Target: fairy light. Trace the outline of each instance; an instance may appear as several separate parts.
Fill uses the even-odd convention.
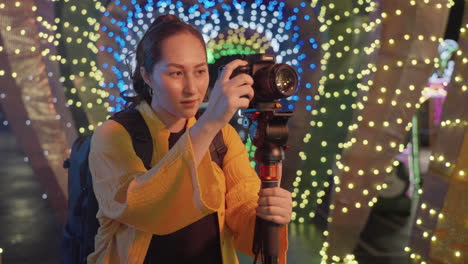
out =
[[[328,51],[338,45],[342,45],[345,41],[348,38],[357,32],[369,32],[383,21],[379,18],[377,20],[367,24],[363,24],[359,26],[359,29],[353,29],[349,28],[341,34],[337,34],[336,38],[333,38],[322,44],[322,48],[325,52],[321,62],[321,70],[326,71],[328,61],[332,58],[332,54]],[[337,79],[341,80],[345,80],[349,73],[335,73],[331,72],[327,75],[323,75],[319,82],[319,86],[318,88],[319,94],[314,97],[314,100],[318,102],[323,99],[338,98],[345,96],[351,96],[356,97],[357,93],[350,93],[348,89],[341,91],[336,91],[332,93],[327,93],[324,91],[325,85],[328,80],[333,80]],[[339,22],[342,18],[357,14],[365,9],[355,8],[351,10],[345,10],[344,13],[333,14],[329,16],[330,20],[325,17],[328,10],[334,10],[335,6],[335,3],[331,3],[330,5],[321,7],[319,16],[317,18],[322,24],[320,31],[324,31],[335,22]],[[350,47],[346,45],[342,49],[334,53],[334,58],[342,58],[344,54],[351,51]],[[378,46],[379,42],[375,41],[367,47],[363,48],[368,53],[375,51]],[[322,121],[311,121],[311,126],[319,128],[324,127]],[[332,160],[324,156],[319,157],[319,162],[323,164],[328,164]],[[327,109],[322,107],[318,112],[311,111],[313,112],[311,114],[316,116],[327,113]],[[318,142],[321,147],[331,148],[330,144],[327,140],[323,140]],[[339,108],[344,111],[351,107],[345,104],[341,104]],[[368,1],[359,1],[358,5],[363,6],[370,3]],[[344,122],[340,120],[336,122],[339,127],[343,127]],[[322,200],[318,194],[317,196],[316,204],[320,204]],[[309,137],[305,137],[304,142],[308,143],[312,143]],[[342,188],[335,188],[335,191],[340,192]],[[354,69],[349,69],[348,71],[354,72]],[[349,167],[342,167],[348,171]],[[349,185],[348,188],[353,188],[353,185]],[[374,2],[370,5],[374,6]],[[323,185],[326,186],[325,182]],[[343,12],[342,10],[338,12]]]
[[[441,208],[436,208],[423,200],[420,205],[421,210],[419,210],[416,221],[416,225],[419,226],[425,224],[426,229],[428,225],[432,225],[434,229],[439,225],[444,225],[447,220]],[[447,169],[447,175],[452,175],[452,179],[450,181],[464,180],[466,167],[464,164],[457,164],[455,160],[449,160],[453,157],[448,157],[441,153],[433,152],[429,159],[432,166],[438,166]],[[441,120],[440,128],[448,131],[452,131],[452,129],[462,128],[463,129],[468,125],[468,121],[463,120],[455,116],[450,119]],[[440,243],[445,243],[441,245],[450,249],[450,245],[444,239],[440,239],[435,235],[430,236],[429,232],[434,230],[424,231],[425,229],[421,229],[421,237],[426,239],[430,237],[431,246],[441,247]],[[454,74],[452,91],[462,96],[467,91],[463,88],[466,81],[463,76]],[[456,244],[455,244],[453,249],[453,258],[448,260],[449,262],[460,263],[461,252]],[[457,50],[454,56],[457,64],[462,68],[462,64],[466,64],[462,50]],[[420,253],[407,250],[413,255],[422,259],[421,262],[426,262],[422,258]],[[460,30],[460,38],[466,39],[466,32]],[[439,67],[439,59],[435,58],[433,61],[435,66]],[[418,192],[419,194],[423,194],[423,189],[421,188]],[[452,0],[451,2],[447,5],[453,5]],[[457,243],[454,240],[450,243]],[[423,223],[423,221],[428,221],[428,223]]]
[[[85,51],[89,54],[97,54],[101,52],[109,52],[117,59],[117,63],[122,62],[122,56],[117,56],[122,49],[112,50],[96,46],[97,41],[103,33],[119,44],[124,44],[121,48],[129,50],[126,46],[134,46],[144,30],[146,25],[159,14],[178,11],[178,16],[185,21],[200,25],[199,20],[204,19],[206,15],[193,8],[197,5],[184,7],[174,1],[157,2],[151,1],[137,11],[129,18],[128,23],[111,18],[104,5],[98,1],[94,1],[94,10],[69,1],[63,1],[63,10],[68,10],[70,16],[56,17],[52,23],[40,15],[36,17],[36,21],[49,31],[39,32],[39,38],[56,46],[62,43],[70,49],[78,48]],[[228,44],[239,44],[243,41],[243,47],[236,52],[245,54],[257,52],[265,52],[269,47],[279,52],[279,47],[285,43],[295,43],[296,47],[288,49],[286,54],[278,55],[277,59],[284,63],[295,64],[299,69],[314,68],[313,64],[303,66],[305,56],[301,51],[301,47],[305,48],[318,49],[318,44],[313,38],[309,38],[310,46],[299,43],[297,33],[299,27],[294,24],[300,12],[295,12],[294,17],[283,16],[282,10],[285,3],[269,3],[268,5],[253,3],[250,7],[241,2],[240,6],[223,5],[220,11],[212,9],[212,16],[218,15],[218,21],[212,24],[203,23],[212,26],[206,39],[210,48],[208,54],[217,56],[224,51],[233,52],[232,46],[226,46],[219,43],[224,41]],[[94,106],[101,106],[110,112],[119,110],[123,102],[120,97],[113,96],[109,89],[115,87],[121,89],[127,89],[128,85],[121,81],[130,76],[130,72],[120,71],[126,67],[117,67],[117,79],[116,83],[106,82],[105,76],[111,69],[105,65],[98,65],[95,60],[87,56],[80,57],[71,55],[67,58],[58,54],[51,54],[49,48],[38,52],[43,56],[64,66],[72,66],[70,72],[65,74],[62,82],[72,94],[78,95],[72,84],[78,81],[77,77],[86,78],[92,82],[86,82],[84,91],[79,89],[79,93],[93,94],[91,101],[79,102],[83,99],[69,100],[67,106],[79,108],[83,107],[94,112],[103,111]],[[102,26],[96,14],[105,16],[122,31],[130,28],[131,38],[117,38],[118,32],[113,32]],[[232,32],[228,33],[227,38],[218,38],[219,24],[222,19],[230,25]],[[239,37],[245,30],[246,23],[251,17],[258,22],[249,22],[248,27],[257,31],[253,38]],[[94,128],[95,124],[81,126],[80,133],[88,132]],[[294,32],[292,41],[288,38],[284,28]],[[271,13],[285,18],[281,19],[266,19]],[[253,15],[257,8],[264,11],[258,13],[259,20]],[[289,107],[294,107],[293,102],[296,98],[289,98],[291,103],[285,104]],[[17,49],[13,52],[18,55],[22,54],[26,51]],[[234,11],[243,12],[243,16],[232,15]],[[305,7],[307,3],[303,2],[294,11]],[[118,7],[127,8],[117,1],[113,3]],[[301,15],[301,19],[310,19],[310,15]],[[37,52],[37,48],[33,46],[29,52]],[[36,12],[38,6],[32,6],[31,11]],[[202,2],[206,9],[210,1]],[[12,26],[6,26],[6,31],[11,31]],[[20,6],[22,2],[16,1],[15,6]],[[224,12],[227,16],[222,16],[223,10],[232,12]],[[22,30],[19,35],[24,35],[26,31]],[[1,3],[0,8],[5,8],[5,4]],[[12,77],[16,78],[17,74],[13,72]],[[79,98],[88,98],[91,96],[87,95]],[[75,54],[84,54],[82,51]],[[153,5],[159,7],[153,9]]]
[[[382,13],[374,22],[354,28],[346,28],[342,34],[337,32],[326,42],[322,44],[324,55],[321,61],[320,69],[325,72],[319,81],[318,94],[314,98],[320,106],[324,104],[320,101],[329,99],[332,93],[327,91],[327,83],[331,80],[344,80],[342,76],[349,76],[354,74],[359,80],[380,71],[389,72],[404,67],[418,67],[422,64],[428,65],[439,62],[434,58],[412,59],[407,61],[397,60],[392,64],[387,64],[379,66],[368,64],[361,68],[347,68],[345,73],[336,72],[329,70],[328,62],[343,58],[345,55],[360,54],[371,55],[383,45],[389,45],[396,48],[408,41],[437,43],[442,40],[433,34],[424,35],[420,34],[403,33],[401,37],[394,37],[384,42],[376,39],[367,46],[362,48],[353,48],[346,44],[346,39],[353,34],[362,34],[366,32],[370,32],[384,20],[393,16],[397,17],[405,15],[405,7],[395,10]],[[319,29],[322,33],[326,31],[342,18],[364,11],[368,11],[372,9],[359,8],[345,11],[347,13],[334,12],[336,3],[330,3],[319,7],[318,19],[322,24]],[[398,125],[408,131],[412,128],[412,123],[398,117],[392,120],[385,120],[378,122],[363,119],[358,117],[356,122],[346,125],[350,133],[363,126],[367,126],[378,129]],[[380,89],[384,95],[379,98],[375,98],[377,104],[388,104],[394,107],[403,107],[409,109],[418,109],[421,104],[409,101],[387,100],[393,96],[387,88]],[[337,159],[335,163],[337,170],[348,171],[356,171],[359,177],[367,174],[378,175],[391,172],[398,163],[380,168],[375,168],[368,172],[364,169],[347,167]],[[319,128],[328,126],[320,126],[322,111],[312,112],[313,119],[310,123],[314,130],[314,138],[308,137],[303,141],[312,146],[316,137],[319,143],[325,141],[317,136]],[[395,149],[402,152],[405,146],[394,141],[383,144],[376,144],[372,146],[375,152],[381,152],[387,149]],[[349,139],[344,142],[337,142],[338,149],[350,149],[356,142],[365,146],[371,145],[367,139],[354,141]],[[362,112],[371,99],[365,95],[348,107]],[[411,84],[405,89],[391,91],[400,96],[420,91],[423,87],[419,87],[415,84]],[[357,83],[356,88],[364,93],[368,93],[372,89],[376,89],[372,81]],[[378,184],[374,190],[381,190],[387,188],[387,184]],[[349,207],[336,208],[342,213],[349,213]],[[348,187],[354,188],[354,182],[340,182]],[[377,202],[374,196],[366,205],[372,206]],[[340,104],[338,109],[347,110],[346,105]],[[363,192],[363,196],[371,196],[367,189]],[[437,215],[436,211],[428,208],[431,215]],[[415,1],[410,1],[409,6],[417,5]],[[342,91],[337,91],[338,97],[343,96]],[[327,142],[327,149],[335,146]],[[344,122],[340,120],[337,124],[341,127]],[[340,187],[336,185],[335,192],[340,191]],[[314,2],[310,5],[317,6],[319,2]],[[442,4],[437,6],[438,10],[443,8]],[[362,208],[360,204],[356,204],[355,208]],[[318,156],[319,161],[323,161],[323,157]],[[326,253],[322,253],[323,258],[326,259]],[[325,246],[321,252],[326,252]],[[417,191],[422,194],[422,189]],[[358,1],[362,4],[366,1]]]

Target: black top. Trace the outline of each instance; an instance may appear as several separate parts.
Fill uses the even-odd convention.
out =
[[[180,264],[207,263],[213,264],[222,263],[218,220],[217,214],[213,213],[171,234],[161,236],[153,235],[144,263],[147,264],[171,264],[176,263]],[[185,128],[177,133],[171,133],[169,140],[169,147],[170,149],[185,132]]]

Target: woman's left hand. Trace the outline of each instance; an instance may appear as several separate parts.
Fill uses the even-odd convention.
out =
[[[257,216],[265,220],[270,221],[276,223],[280,225],[284,225],[289,223],[291,219],[292,209],[292,196],[290,192],[286,190],[279,187],[273,188],[266,188],[260,190],[259,195],[258,206],[256,212]]]

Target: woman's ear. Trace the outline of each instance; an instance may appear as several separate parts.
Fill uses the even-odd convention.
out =
[[[148,86],[152,87],[151,84],[151,80],[150,80],[148,72],[147,72],[143,66],[141,66],[140,69],[140,74],[142,77],[144,81]]]

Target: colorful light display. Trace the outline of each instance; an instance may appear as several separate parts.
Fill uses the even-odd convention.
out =
[[[291,131],[292,141],[301,146],[295,171],[291,187],[294,200],[293,222],[306,223],[315,218],[324,199],[332,193],[338,198],[328,206],[330,213],[325,216],[331,228],[322,233],[328,239],[321,252],[324,262],[337,262],[356,263],[349,251],[344,254],[336,247],[337,230],[333,225],[338,219],[348,219],[370,210],[378,200],[378,192],[387,187],[383,176],[392,172],[398,164],[394,157],[405,148],[402,135],[412,129],[411,116],[421,105],[420,94],[426,84],[419,80],[428,76],[421,76],[412,81],[400,82],[399,78],[411,79],[405,72],[417,74],[439,66],[440,60],[431,53],[433,48],[441,42],[441,27],[425,31],[403,26],[391,34],[385,31],[421,10],[444,17],[454,2],[441,0],[405,1],[338,0],[286,1],[238,1],[194,0],[190,1],[84,0],[10,1],[2,0],[0,4],[0,14],[5,18],[0,24],[3,39],[0,45],[0,59],[4,62],[0,71],[0,79],[6,86],[0,88],[0,103],[10,109],[13,104],[21,104],[21,111],[6,110],[9,120],[3,122],[3,126],[12,126],[15,131],[28,131],[17,137],[24,142],[34,141],[30,148],[25,148],[25,161],[35,168],[48,164],[50,176],[43,182],[54,181],[59,187],[46,188],[45,198],[55,201],[66,197],[66,175],[60,163],[68,154],[70,144],[77,135],[90,133],[112,113],[121,110],[125,103],[120,94],[130,88],[135,48],[150,23],[160,14],[174,14],[184,21],[200,28],[206,43],[209,64],[225,55],[261,53],[265,52],[275,54],[277,62],[286,63],[294,67],[300,76],[300,91],[283,102],[285,109],[294,110],[300,118],[291,122],[305,123],[306,130]],[[443,153],[434,152],[431,161],[453,169],[456,161],[452,156],[449,160]],[[461,117],[441,121],[442,128],[467,127],[467,121]],[[433,218],[441,221],[445,218],[440,208],[430,208],[424,202],[420,207]],[[466,80],[459,72],[453,77],[461,94],[467,94]],[[369,158],[365,164],[348,156],[360,153],[380,158],[378,162]],[[408,246],[407,251],[414,260],[424,263],[421,253],[413,252]],[[466,54],[460,49],[455,55],[464,66],[468,61]],[[437,244],[438,237],[428,230],[422,236]],[[453,256],[460,259],[464,257],[462,250],[453,248]],[[462,179],[467,172],[462,167],[455,172]],[[248,140],[246,146],[252,158],[254,149]],[[393,136],[381,132],[388,130],[400,132]],[[460,31],[465,38],[468,25],[464,25]],[[424,225],[423,219],[416,219],[416,225]],[[383,51],[394,56],[390,59],[384,56]]]

